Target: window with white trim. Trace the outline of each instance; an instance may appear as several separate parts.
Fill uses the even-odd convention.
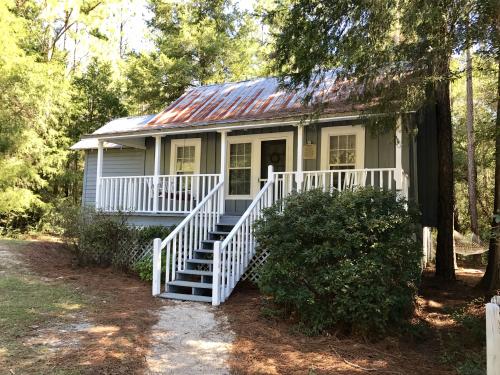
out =
[[[230,144],[229,161],[229,195],[250,195],[251,189],[251,155],[252,143],[236,143]]]
[[[329,149],[328,168],[329,170],[350,169],[356,169],[356,134],[346,134],[344,135],[334,135],[329,137]]]
[[[187,138],[185,139],[172,139],[171,142],[170,167],[170,175],[187,175],[200,174],[201,138]]]

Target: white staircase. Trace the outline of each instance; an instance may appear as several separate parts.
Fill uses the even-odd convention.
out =
[[[185,269],[176,271],[175,276],[172,281],[166,282],[166,291],[158,296],[165,298],[206,302],[212,302],[213,274],[213,266],[214,246],[215,242],[222,240],[230,233],[239,218],[235,216],[221,216],[214,230],[208,232],[208,239],[201,241],[201,247],[193,250],[193,255],[187,259]]]

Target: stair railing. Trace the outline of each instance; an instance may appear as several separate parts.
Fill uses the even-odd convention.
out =
[[[201,248],[201,242],[207,239],[209,231],[214,231],[222,213],[223,208],[224,182],[220,181],[201,201],[177,227],[162,241],[158,238],[154,240],[153,247],[153,281],[152,294],[155,296],[161,294],[161,284],[162,250],[166,248],[166,283],[175,280],[176,272],[185,270],[187,260],[193,256],[193,248]]]
[[[255,247],[256,243],[253,232],[253,223],[262,217],[262,210],[267,207],[271,206],[274,202],[274,197],[273,190],[275,183],[275,175],[273,172],[273,166],[268,166],[268,178],[265,184],[245,212],[231,231],[223,241],[215,241],[214,246],[212,296],[212,305],[218,305],[226,300],[246,270],[250,261],[255,254]]]

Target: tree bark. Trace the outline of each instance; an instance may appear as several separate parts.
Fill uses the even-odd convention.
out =
[[[479,237],[478,219],[477,206],[477,176],[475,156],[475,146],[474,123],[473,100],[472,71],[472,58],[470,48],[466,49],[466,98],[467,103],[466,117],[467,143],[468,180],[469,210],[471,226],[471,231],[477,240]]]
[[[453,166],[452,133],[451,111],[449,79],[450,75],[449,68],[449,59],[444,59],[437,68],[438,76],[442,78],[436,83],[434,88],[436,104],[437,122],[438,154],[438,228],[436,254],[436,276],[448,280],[455,280],[453,237],[454,189]]]
[[[496,157],[495,162],[495,178],[493,215],[491,223],[491,236],[489,244],[488,261],[486,271],[479,285],[479,287],[493,291],[500,289],[500,57],[497,63],[498,64],[497,91],[497,113],[495,129],[495,153]]]

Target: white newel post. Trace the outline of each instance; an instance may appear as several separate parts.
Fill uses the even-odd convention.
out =
[[[220,158],[221,156],[220,163],[220,181],[224,181],[224,187],[221,191],[220,198],[220,205],[219,210],[221,215],[224,214],[225,208],[225,194],[226,176],[227,154],[227,131],[221,131],[221,149]]]
[[[487,367],[487,375],[500,375],[500,296],[496,296],[492,298],[491,303],[486,304],[486,323]]]
[[[272,165],[269,165],[268,168],[268,181],[272,182],[273,184],[270,186],[267,198],[267,206],[270,207],[273,203],[273,199],[274,195],[273,193],[273,189],[276,188],[275,183],[276,182],[275,179],[274,170]]]
[[[159,180],[161,161],[161,136],[155,136],[155,144],[154,165],[154,169],[153,184],[154,188],[153,201],[153,212],[158,212],[159,192]]]
[[[215,241],[213,248],[213,264],[212,287],[212,305],[217,307],[220,303],[221,298],[220,297],[220,275],[221,277],[220,268],[220,264],[221,258],[220,249],[221,241]]]
[[[297,189],[299,192],[302,188],[303,176],[303,143],[304,127],[303,125],[299,125],[297,129],[297,164],[295,181],[297,185]]]
[[[161,244],[162,240],[159,238],[155,238],[153,242],[153,269],[152,276],[153,280],[152,281],[152,296],[156,296],[160,294],[161,284]]]
[[[402,191],[403,185],[403,179],[402,156],[402,117],[398,116],[396,127],[396,134],[395,157],[395,169],[396,191]],[[404,197],[407,198],[409,197]]]
[[[102,173],[103,167],[103,141],[98,139],[97,161],[96,184],[96,190],[95,205],[96,209],[100,209],[102,205],[101,198]]]

